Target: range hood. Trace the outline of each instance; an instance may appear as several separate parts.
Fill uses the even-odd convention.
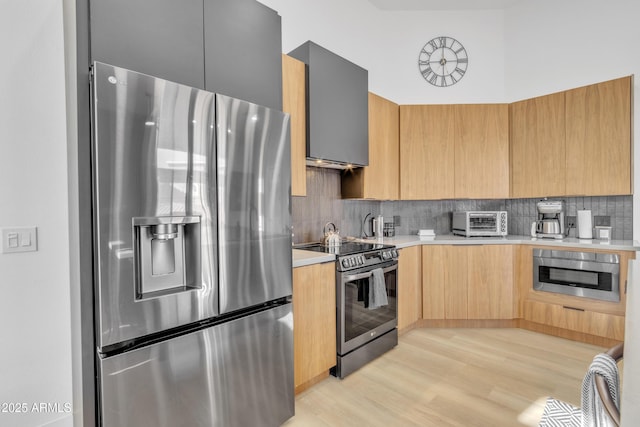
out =
[[[289,53],[291,57],[298,59],[306,64],[307,116],[307,143],[306,152],[308,165],[344,169],[368,165],[368,71],[310,41],[308,41]]]

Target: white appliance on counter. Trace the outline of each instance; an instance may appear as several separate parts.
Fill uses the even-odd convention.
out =
[[[592,217],[591,210],[577,210],[577,237],[580,239],[593,239],[593,232]]]

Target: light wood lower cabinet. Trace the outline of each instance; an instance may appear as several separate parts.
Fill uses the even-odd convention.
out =
[[[624,329],[625,317],[621,316],[591,311],[578,308],[567,305],[550,304],[527,299],[524,303],[524,319],[537,323],[545,325],[552,326],[571,331],[579,332],[620,341],[624,340]]]
[[[476,245],[472,246],[440,245],[426,245],[422,247],[423,307],[423,319],[510,319],[514,318],[513,287],[513,245]]]
[[[294,381],[296,393],[304,390],[319,380],[329,375],[329,369],[336,365],[336,299],[335,266],[333,262],[294,268],[293,273],[294,354]]]
[[[626,287],[628,260],[635,258],[635,253],[628,251],[604,251],[600,250],[545,246],[540,248],[566,250],[570,251],[614,253],[620,255],[620,302],[610,302],[555,293],[538,291],[533,290],[533,266],[532,251],[537,247],[524,245],[518,248],[518,253],[514,264],[516,269],[516,282],[514,287],[520,299],[520,316],[526,321],[574,332],[620,341],[624,339],[624,325],[626,309]]]
[[[468,319],[514,319],[513,306],[513,245],[484,245],[470,248],[468,255]]]
[[[399,250],[398,273],[398,326],[399,332],[416,324],[422,317],[422,288],[421,265],[421,246],[414,246]]]

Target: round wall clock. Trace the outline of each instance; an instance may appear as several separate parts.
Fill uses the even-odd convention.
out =
[[[468,66],[468,55],[463,45],[453,37],[441,36],[433,39],[426,43],[420,52],[418,61],[419,71],[426,81],[435,86],[442,87],[450,86],[458,82],[464,75]]]

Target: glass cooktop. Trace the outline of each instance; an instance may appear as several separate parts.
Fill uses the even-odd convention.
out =
[[[360,242],[342,242],[340,246],[333,246],[329,247],[319,243],[305,245],[295,246],[295,249],[307,250],[311,251],[341,255],[349,255],[368,252],[371,251],[383,249],[390,249],[395,248],[395,246],[378,243]]]

